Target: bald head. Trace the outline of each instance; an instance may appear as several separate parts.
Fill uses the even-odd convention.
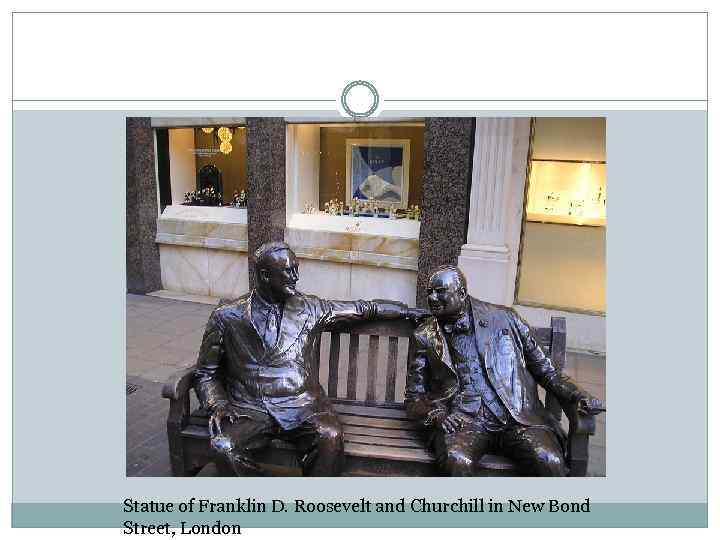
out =
[[[297,258],[291,248],[285,242],[272,242],[261,245],[255,252],[256,270],[256,282],[260,294],[267,299],[274,302],[281,302],[297,293],[295,287],[299,278]]]
[[[434,316],[441,320],[452,320],[462,315],[465,305],[465,301],[467,297],[467,284],[465,276],[459,268],[451,265],[440,266],[430,277],[427,290],[428,296],[428,305]]]

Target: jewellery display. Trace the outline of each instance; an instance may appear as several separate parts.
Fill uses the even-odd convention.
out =
[[[236,189],[233,193],[233,198],[231,206],[235,208],[247,208],[247,196],[245,190],[241,190],[239,193]]]
[[[213,187],[208,187],[194,191],[186,192],[184,196],[185,202],[182,204],[196,206],[222,206],[222,194],[218,192],[217,193]]]
[[[527,221],[579,225],[604,226],[606,222],[606,166],[604,162],[593,162],[537,159],[532,161],[527,196]]]

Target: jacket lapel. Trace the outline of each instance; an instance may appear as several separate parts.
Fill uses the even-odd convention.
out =
[[[447,342],[439,323],[433,316],[423,327],[423,331],[429,345],[428,352],[428,360],[431,366],[430,372],[433,380],[434,393],[433,400],[442,401],[454,395],[457,391],[459,383],[458,377],[452,362]]]
[[[307,302],[302,294],[296,294],[287,300],[284,307],[278,335],[278,340],[276,345],[277,349],[284,352],[296,342],[302,334],[308,322],[310,312],[308,308]]]
[[[488,342],[491,336],[491,330],[487,315],[485,311],[474,298],[469,297],[473,316],[474,334],[478,351],[485,359],[487,364],[487,355],[486,353]]]
[[[250,295],[249,299],[245,307],[245,314],[246,318],[250,323],[255,332],[255,334],[262,342],[262,337],[253,319],[252,314],[252,306],[255,301],[257,293],[254,289]]]

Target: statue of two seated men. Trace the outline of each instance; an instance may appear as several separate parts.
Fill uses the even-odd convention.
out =
[[[454,266],[441,267],[431,276],[428,289],[430,313],[388,300],[332,301],[297,292],[298,262],[293,250],[282,241],[262,245],[255,253],[256,289],[215,309],[211,314],[202,341],[195,374],[195,387],[201,403],[209,412],[210,446],[217,460],[239,476],[265,474],[253,457],[254,451],[268,445],[274,437],[294,442],[304,476],[340,476],[344,466],[343,429],[318,379],[317,371],[313,366],[316,343],[323,331],[334,324],[407,318],[417,326],[414,336],[416,354],[408,367],[406,398],[408,414],[428,426],[429,441],[445,474],[468,475],[485,452],[501,453],[514,459],[525,474],[536,476],[558,476],[566,474],[563,447],[563,432],[538,399],[536,383],[555,394],[562,403],[575,403],[582,414],[597,414],[603,405],[554,368],[534,339],[528,326],[512,309],[484,303],[469,296],[464,275]]]

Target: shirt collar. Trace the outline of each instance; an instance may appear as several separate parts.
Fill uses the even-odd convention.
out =
[[[253,302],[256,307],[264,312],[271,311],[279,313],[281,308],[281,304],[274,304],[264,299],[261,294],[255,291],[253,298]]]

